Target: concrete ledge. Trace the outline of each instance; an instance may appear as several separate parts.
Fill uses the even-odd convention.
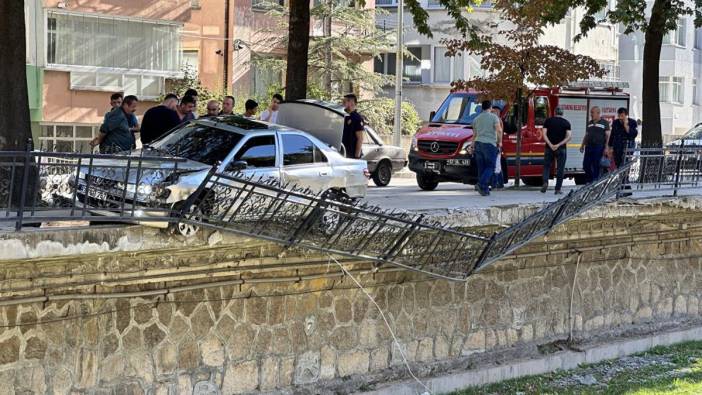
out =
[[[633,339],[613,341],[608,343],[589,346],[582,351],[563,351],[537,358],[515,361],[510,364],[491,366],[422,380],[433,393],[440,394],[475,386],[480,386],[526,376],[542,374],[558,370],[568,370],[576,368],[581,364],[590,364],[643,352],[657,346],[665,346],[687,341],[702,340],[702,325],[686,329],[659,333]],[[375,390],[363,393],[370,395],[412,395],[421,394],[426,391],[414,381],[404,381],[391,384]]]

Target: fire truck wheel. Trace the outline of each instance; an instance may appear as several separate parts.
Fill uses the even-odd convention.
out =
[[[578,174],[574,176],[574,181],[576,185],[585,185],[587,182],[587,180],[584,174]]]
[[[424,173],[417,173],[416,178],[417,184],[422,190],[429,191],[435,190],[439,183],[437,179],[432,175]]]
[[[541,177],[521,177],[521,181],[527,186],[530,186],[534,187],[541,186],[543,182]]]

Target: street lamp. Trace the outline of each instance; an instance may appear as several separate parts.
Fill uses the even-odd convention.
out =
[[[397,21],[396,68],[395,77],[396,75],[395,88],[395,110],[394,119],[393,144],[397,146],[401,146],[401,132],[402,128],[401,121],[402,91],[403,69],[403,0],[398,0]]]

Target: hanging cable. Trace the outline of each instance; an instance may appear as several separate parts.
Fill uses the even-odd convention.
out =
[[[334,261],[345,274],[348,275],[361,291],[366,295],[373,305],[377,308],[397,347],[409,374],[416,382],[426,390],[425,394],[431,394],[431,390],[414,374],[408,362],[401,345],[387,319],[383,311],[375,300],[352,274],[336,259],[329,254],[329,258]]]

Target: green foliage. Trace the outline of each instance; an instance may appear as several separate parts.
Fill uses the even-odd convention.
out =
[[[555,46],[537,44],[548,22],[539,17],[541,9],[528,3],[522,7],[514,7],[515,3],[519,3],[523,1],[496,0],[495,6],[500,12],[500,17],[508,22],[509,30],[500,30],[496,33],[478,35],[478,41],[471,37],[442,40],[447,46],[449,56],[465,51],[480,56],[481,69],[488,71],[487,75],[474,78],[469,81],[454,81],[451,86],[455,89],[464,89],[471,88],[486,94],[492,98],[513,99],[518,91],[527,96],[531,93],[529,87],[562,86],[574,81],[603,76],[604,72],[595,59],[588,56],[577,55]],[[496,36],[506,39],[506,43],[498,42],[492,38]]]
[[[191,66],[187,65],[183,68],[183,78],[177,79],[172,79],[168,80],[167,88],[167,92],[176,94],[181,99],[188,89],[194,89],[198,92],[197,111],[198,114],[206,114],[206,105],[209,100],[216,100],[221,101],[224,95],[220,92],[213,92],[204,86],[199,79]]]
[[[310,10],[313,20],[322,21],[330,17],[333,27],[331,35],[316,35],[310,37],[308,68],[308,97],[332,100],[340,98],[345,92],[348,83],[362,90],[377,93],[385,86],[392,84],[393,77],[368,70],[364,61],[390,51],[393,45],[394,32],[377,29],[375,25],[375,16],[384,12],[380,9],[368,9],[351,6],[343,1],[335,1],[331,8],[328,2],[319,2]],[[288,10],[272,6],[269,15],[278,17],[282,23],[273,30],[264,30],[257,32],[271,37],[266,46],[273,48],[286,48],[288,39]],[[251,62],[257,67],[284,72],[286,67],[285,59],[260,56],[253,56]],[[325,77],[329,79],[330,84],[326,83]],[[330,62],[326,54],[331,54]]]
[[[393,133],[395,104],[394,99],[384,98],[368,100],[359,102],[358,106],[358,110],[366,119],[371,126],[380,134],[388,135]],[[402,135],[413,135],[421,125],[422,121],[414,106],[408,102],[402,102]]]

